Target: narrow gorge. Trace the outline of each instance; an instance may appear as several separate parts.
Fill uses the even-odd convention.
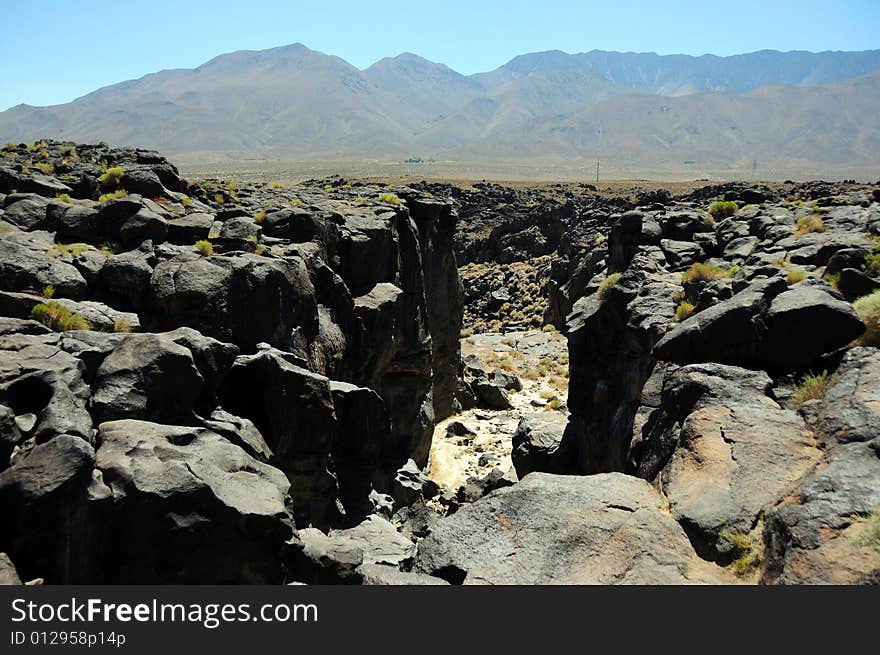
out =
[[[336,177],[302,182],[187,179],[156,151],[45,141],[4,147],[0,161],[0,578],[13,582],[197,584],[675,584],[878,583],[880,563],[880,184],[800,183],[647,186],[385,183]]]

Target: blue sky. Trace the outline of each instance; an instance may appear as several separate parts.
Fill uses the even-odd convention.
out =
[[[99,87],[166,68],[193,68],[218,54],[241,49],[260,49],[297,42],[343,58],[362,69],[381,58],[409,51],[448,65],[465,74],[491,70],[518,54],[553,49],[575,52],[597,49],[644,52],[729,55],[769,48],[780,50],[859,50],[880,48],[880,0],[821,1],[805,0],[737,0],[726,2],[681,0],[647,1],[507,0],[361,1],[203,0],[104,0],[0,0],[0,14],[4,27],[0,50],[0,111],[21,102],[38,105],[67,102]]]

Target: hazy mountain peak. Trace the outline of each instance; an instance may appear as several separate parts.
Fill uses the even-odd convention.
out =
[[[880,117],[875,108],[880,100],[880,73],[866,79],[851,79],[880,70],[880,51],[815,53],[764,51],[728,57],[592,51],[575,54],[554,50],[519,55],[492,72],[467,76],[410,52],[382,59],[362,71],[340,58],[295,43],[261,51],[243,50],[218,56],[196,68],[165,70],[102,88],[70,103],[48,107],[18,106],[0,114],[0,141],[33,141],[46,137],[147,146],[173,153],[201,151],[272,151],[294,156],[342,157],[349,153],[376,155],[439,155],[484,158],[560,157],[565,163],[601,150],[632,161],[727,161],[731,158],[827,162],[855,166],[880,161]]]

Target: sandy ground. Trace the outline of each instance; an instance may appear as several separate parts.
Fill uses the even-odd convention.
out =
[[[454,491],[463,485],[469,477],[485,477],[494,467],[506,472],[511,468],[511,440],[521,416],[542,411],[559,411],[567,415],[566,401],[567,387],[567,346],[565,338],[557,332],[528,331],[503,334],[487,333],[472,336],[462,340],[462,356],[476,355],[489,369],[498,368],[515,375],[522,381],[522,391],[510,393],[512,409],[506,410],[472,409],[455,415],[436,425],[429,463],[429,476],[445,490]],[[463,423],[469,434],[459,436],[446,433],[453,422]]]

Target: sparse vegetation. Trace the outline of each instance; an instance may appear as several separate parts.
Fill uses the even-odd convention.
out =
[[[862,266],[863,271],[869,276],[874,277],[880,275],[880,253],[875,252],[866,256],[864,264]]]
[[[820,233],[825,231],[825,227],[822,218],[818,213],[816,213],[799,218],[796,222],[795,234],[798,236],[803,236],[812,233]]]
[[[681,301],[677,307],[675,312],[675,316],[676,320],[680,322],[683,321],[691,315],[695,310],[695,306],[691,303],[687,301]]]
[[[833,386],[835,380],[827,371],[823,371],[821,374],[804,376],[800,384],[791,396],[791,403],[796,409],[801,407],[804,403],[810,400],[817,400],[823,398],[830,387]]]
[[[210,256],[214,254],[213,247],[211,242],[207,240],[200,240],[195,242],[195,246],[197,250],[201,255],[206,256]]]
[[[120,165],[115,167],[108,167],[105,172],[99,176],[99,182],[105,186],[118,186],[119,183],[124,174],[124,169]]]
[[[807,273],[803,269],[797,268],[792,268],[788,270],[786,277],[786,282],[790,285],[796,284],[806,279]]]
[[[60,201],[68,204],[72,203],[72,200],[70,195],[66,193],[56,194],[56,199]]]
[[[597,291],[597,297],[601,300],[603,299],[611,288],[617,284],[621,277],[621,273],[614,273],[609,275],[601,282]]]
[[[37,163],[33,166],[37,169],[42,173],[48,175],[52,174],[54,171],[54,165],[50,163],[46,162]]]
[[[734,573],[740,576],[746,575],[759,565],[761,560],[760,553],[755,549],[752,536],[750,534],[737,531],[733,531],[725,529],[719,533],[719,540],[729,541],[734,547],[734,559],[731,564]]]
[[[709,281],[727,277],[731,274],[728,270],[721,267],[703,263],[695,263],[686,271],[681,275],[682,283],[697,281]]]
[[[401,200],[396,194],[392,193],[379,193],[379,201],[389,204],[396,205],[401,205]]]
[[[880,551],[880,507],[873,510],[868,516],[860,520],[864,525],[864,529],[858,541],[858,545]]]
[[[63,256],[70,256],[75,257],[90,249],[90,245],[86,243],[58,244],[57,243],[49,247],[48,252],[49,255],[54,257]]]
[[[708,210],[709,215],[715,220],[721,220],[736,215],[738,208],[736,202],[730,201],[720,201],[712,204]]]
[[[114,320],[114,332],[119,333],[127,333],[132,331],[132,326],[129,321],[121,317]]]
[[[189,196],[184,195],[180,198],[180,202],[183,207],[189,207],[193,205],[193,201],[192,200]]]
[[[281,189],[285,188],[285,184],[278,182],[274,182],[270,184],[270,188],[275,189]]]
[[[116,191],[100,195],[98,202],[102,203],[123,198],[127,196],[128,192],[124,189],[118,189]]]
[[[853,304],[853,306],[859,316],[866,326],[866,331],[859,339],[860,344],[866,346],[880,346],[880,289],[871,294],[858,299]]]
[[[90,330],[91,327],[87,320],[78,314],[72,312],[55,301],[51,301],[46,303],[40,303],[33,307],[31,314],[34,319],[42,323],[51,329],[60,332],[74,330]]]
[[[220,192],[218,192],[214,194],[214,200],[216,204],[224,204],[226,199],[225,198],[224,194]]]
[[[823,275],[823,279],[834,289],[839,291],[839,283],[841,275],[840,271],[835,273]]]
[[[45,286],[42,292],[43,297],[50,299],[54,297],[55,293],[55,286],[50,284]]]
[[[257,212],[253,217],[254,222],[258,224],[262,224],[267,216],[267,212],[264,210],[260,210],[262,211]]]

